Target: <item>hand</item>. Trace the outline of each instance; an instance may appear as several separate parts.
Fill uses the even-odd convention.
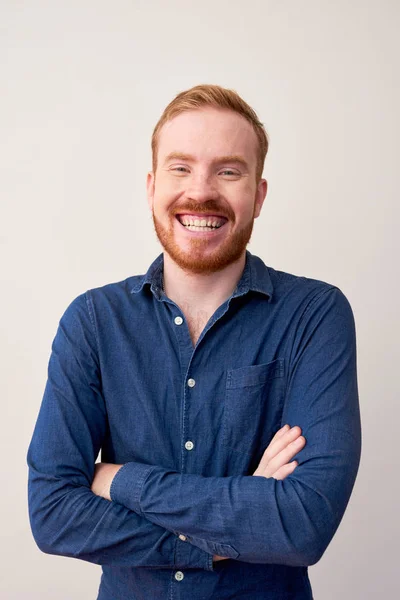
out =
[[[266,449],[253,476],[262,476],[266,478],[272,477],[278,480],[282,480],[292,473],[298,465],[297,461],[288,462],[305,446],[306,440],[301,434],[301,430],[299,426],[290,427],[286,425],[275,434],[275,435]]]
[[[110,489],[112,481],[116,473],[123,465],[119,465],[110,463],[96,463],[95,466],[95,472],[93,480],[91,485],[91,489],[93,493],[106,499],[111,501],[110,493]]]

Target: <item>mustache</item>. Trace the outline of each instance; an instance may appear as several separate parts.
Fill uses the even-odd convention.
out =
[[[190,212],[198,214],[214,214],[225,217],[233,221],[235,220],[235,215],[233,211],[229,206],[223,205],[213,199],[210,199],[203,202],[199,203],[192,200],[188,200],[184,203],[178,206],[174,206],[170,211],[173,216],[187,212]]]

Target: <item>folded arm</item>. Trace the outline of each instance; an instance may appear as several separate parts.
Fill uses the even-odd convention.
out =
[[[297,456],[298,468],[283,481],[254,476],[210,477],[175,472],[158,466],[129,462],[119,470],[112,481],[110,493],[112,500],[125,506],[171,532],[185,534],[191,543],[208,552],[249,562],[283,564],[293,566],[308,566],[318,562],[339,526],[354,486],[361,454],[361,432],[356,369],[356,339],[353,313],[346,297],[338,288],[331,288],[319,294],[308,306],[295,333],[287,376],[287,387],[282,422],[300,426],[307,443]]]
[[[27,456],[29,471],[28,496],[31,527],[36,543],[43,552],[79,558],[93,563],[126,566],[142,566],[164,568],[200,568],[212,570],[212,556],[194,545],[178,543],[174,534],[123,506],[95,495],[91,489],[96,459],[106,434],[107,416],[102,393],[95,337],[84,293],[72,302],[62,317],[52,347],[48,370],[48,378],[39,414]]]

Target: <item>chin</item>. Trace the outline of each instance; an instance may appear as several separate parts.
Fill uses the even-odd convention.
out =
[[[245,227],[226,238],[213,250],[207,252],[206,245],[208,243],[200,239],[196,239],[190,240],[189,244],[180,245],[175,239],[172,228],[168,230],[164,227],[154,218],[154,224],[157,236],[161,244],[166,252],[170,257],[182,270],[196,274],[206,275],[221,271],[239,260],[243,255],[250,240],[254,222],[253,220]]]

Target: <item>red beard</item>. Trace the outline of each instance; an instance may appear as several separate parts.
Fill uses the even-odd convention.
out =
[[[190,249],[186,251],[181,249],[179,245],[175,242],[173,225],[177,214],[185,214],[185,211],[197,214],[221,214],[228,218],[228,224],[235,221],[235,216],[231,209],[221,208],[213,199],[200,204],[188,201],[184,207],[176,207],[171,211],[169,228],[164,227],[153,214],[153,222],[157,236],[164,249],[175,263],[184,270],[197,274],[210,274],[221,270],[240,259],[250,240],[254,223],[254,215],[247,225],[233,234],[228,235],[213,251],[208,251],[208,246],[214,242],[207,239],[193,238],[190,243]],[[227,223],[224,227],[229,227]]]

